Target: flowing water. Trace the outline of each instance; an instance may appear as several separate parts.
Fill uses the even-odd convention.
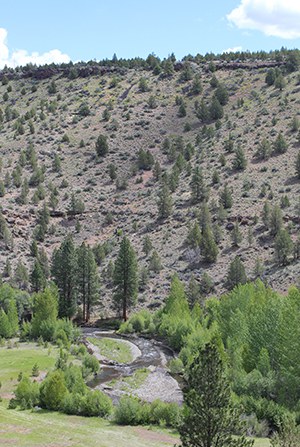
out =
[[[174,357],[172,350],[156,341],[141,337],[125,337],[123,338],[111,332],[100,331],[99,329],[84,328],[83,331],[85,337],[103,338],[113,338],[117,340],[126,340],[137,346],[141,352],[141,356],[140,356],[130,364],[117,364],[117,363],[101,361],[101,371],[87,384],[93,388],[110,381],[114,379],[118,379],[132,375],[137,369],[146,368],[150,366],[165,368],[168,361]]]

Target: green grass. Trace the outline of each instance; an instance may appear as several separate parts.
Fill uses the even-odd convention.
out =
[[[133,359],[133,357],[129,345],[121,341],[108,338],[103,338],[99,339],[91,337],[88,337],[88,341],[99,348],[100,353],[106,358],[110,360],[114,361],[118,363],[130,363]]]
[[[254,447],[270,447],[270,440],[267,438],[257,438],[254,443]]]
[[[47,371],[54,367],[58,353],[58,348],[51,346],[48,348],[41,347],[34,343],[20,343],[15,347],[9,349],[6,347],[0,347],[0,357],[1,361],[0,366],[0,378],[2,385],[0,392],[1,394],[6,393],[11,393],[16,385],[18,376],[20,372],[30,376],[34,364],[37,363],[40,371]]]
[[[150,373],[150,371],[146,368],[142,368],[137,370],[136,370],[132,376],[130,376],[122,378],[121,383],[122,381],[121,388],[122,390],[131,392],[131,390],[139,388],[144,382],[147,378]]]
[[[42,411],[36,412],[26,411],[8,410],[0,403],[0,445],[7,446],[11,445],[15,447],[87,447],[111,447],[115,446],[122,447],[158,447],[175,444],[177,438],[169,432],[165,430],[161,430],[149,431],[145,428],[116,426],[114,424],[99,418],[86,418],[75,416],[69,416],[54,412],[48,412]]]
[[[29,447],[111,447],[115,446],[122,447],[153,447],[172,446],[179,441],[178,437],[174,432],[156,427],[149,429],[145,427],[121,427],[100,418],[87,418],[75,416],[70,416],[55,412],[41,411],[35,411],[7,410],[8,400],[4,399],[0,404],[0,446]],[[58,349],[52,346],[48,349],[33,343],[20,343],[18,347],[9,348],[5,347],[0,347],[0,379],[2,383],[0,395],[5,396],[5,394],[13,392],[19,372],[30,375],[33,364],[38,363],[40,371],[47,371],[53,368],[58,354]],[[142,369],[137,371],[135,375],[126,379],[130,386],[136,386],[144,381],[148,374],[147,370]],[[254,447],[270,447],[269,441],[265,439],[257,439]]]

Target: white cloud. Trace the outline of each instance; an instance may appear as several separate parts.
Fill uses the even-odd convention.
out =
[[[238,46],[230,48],[229,48],[225,50],[222,51],[222,53],[233,53],[242,51],[242,46]]]
[[[25,50],[20,49],[10,52],[7,43],[7,30],[3,28],[0,28],[0,69],[6,65],[9,67],[23,66],[29,63],[40,65],[54,63],[66,63],[70,61],[70,57],[66,54],[62,53],[60,50],[56,49],[51,50],[47,52],[40,54],[37,52],[29,53]]]
[[[241,29],[249,29],[261,31],[268,36],[273,36],[288,39],[295,39],[300,37],[300,0],[241,0],[240,5],[234,9],[226,16],[229,21]]]

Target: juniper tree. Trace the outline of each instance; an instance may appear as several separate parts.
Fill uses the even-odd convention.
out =
[[[241,146],[240,147],[239,145],[235,151],[235,156],[233,160],[233,164],[232,165],[234,170],[245,170],[245,169],[247,165],[247,159],[246,161],[245,153]]]
[[[158,198],[158,215],[159,219],[164,219],[170,216],[172,212],[172,198],[169,189],[168,185],[164,181],[163,184],[160,190]]]
[[[149,235],[146,235],[143,240],[143,251],[146,255],[147,256],[151,251],[153,247],[151,240]]]
[[[225,366],[215,341],[205,345],[202,349],[194,358],[187,370],[187,382],[184,392],[184,402],[185,408],[183,414],[183,420],[179,428],[182,447],[251,447],[254,441],[246,439],[244,435],[236,437],[236,433],[241,431],[241,425],[240,416],[232,401],[230,386],[225,374]]]
[[[280,132],[277,137],[274,143],[274,152],[277,154],[281,154],[286,152],[287,148],[287,144],[283,135],[282,132]]]
[[[198,223],[196,222],[194,222],[194,223],[190,228],[188,232],[186,242],[188,246],[195,249],[195,248],[200,247],[202,238],[201,231]]]
[[[241,284],[243,284],[247,282],[247,277],[245,271],[244,265],[239,256],[236,256],[234,260],[230,263],[229,269],[227,277],[227,285],[229,289],[233,289],[236,285]]]
[[[275,247],[275,257],[279,265],[284,265],[284,266],[288,264],[288,259],[292,252],[293,246],[293,244],[290,236],[287,230],[283,229],[280,229],[276,235],[274,249]]]
[[[201,251],[204,261],[208,263],[212,263],[216,261],[218,253],[218,248],[213,235],[211,228],[207,225],[202,232]]]
[[[114,266],[113,281],[115,287],[114,298],[117,308],[122,309],[122,316],[125,322],[127,319],[127,311],[129,307],[135,304],[137,297],[138,284],[137,265],[137,261],[135,252],[128,238],[125,236],[121,242],[119,252]]]
[[[193,172],[191,182],[190,184],[191,190],[192,203],[199,203],[208,199],[209,194],[207,186],[205,184],[203,174],[201,169],[197,166],[196,166]]]
[[[233,229],[231,234],[232,242],[233,246],[238,247],[242,240],[242,235],[239,227],[238,222],[236,222]]]
[[[228,209],[232,207],[233,201],[231,192],[227,184],[226,183],[223,190],[220,194],[220,203],[225,207],[223,208]]]
[[[270,220],[269,224],[270,228],[270,232],[272,236],[276,236],[279,231],[282,227],[283,225],[283,221],[282,212],[279,206],[277,205],[275,205],[272,209],[270,215]]]
[[[109,147],[108,146],[107,137],[104,135],[99,135],[99,136],[96,141],[95,146],[96,153],[97,155],[102,157],[106,155],[108,152]]]

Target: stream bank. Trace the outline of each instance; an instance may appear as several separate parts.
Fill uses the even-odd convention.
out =
[[[115,334],[114,332],[102,331],[98,329],[88,328],[83,328],[83,334],[88,348],[99,361],[101,366],[101,371],[87,384],[92,388],[101,390],[110,396],[115,404],[123,395],[134,395],[145,401],[150,402],[159,399],[165,402],[175,402],[182,405],[183,397],[182,392],[176,379],[171,376],[167,369],[167,362],[174,357],[172,350],[164,346],[152,339],[134,336],[124,338]],[[130,363],[122,364],[114,362],[102,356],[98,347],[87,340],[88,337],[99,338],[112,338],[123,343],[127,343],[130,348],[133,360]],[[130,385],[134,378],[140,372],[144,375],[145,379],[140,383]]]

